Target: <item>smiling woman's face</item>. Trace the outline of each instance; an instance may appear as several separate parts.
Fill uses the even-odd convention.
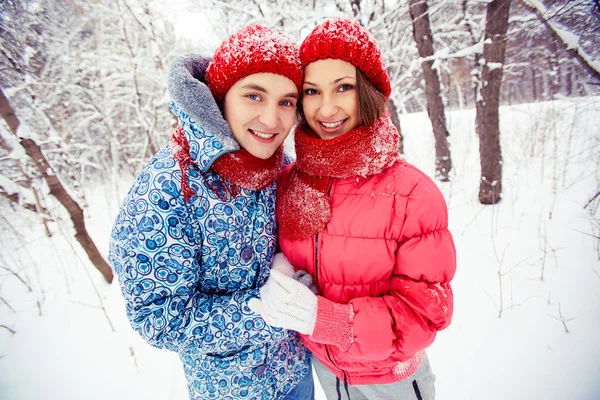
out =
[[[345,61],[337,59],[327,59],[315,61],[306,66],[304,74],[302,106],[305,119],[312,130],[323,140],[329,140],[340,136],[348,132],[357,126],[359,122],[358,109],[358,100],[356,72],[356,67]]]

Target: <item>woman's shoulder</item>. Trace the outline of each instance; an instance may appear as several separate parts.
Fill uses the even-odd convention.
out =
[[[426,174],[417,167],[410,163],[402,159],[398,159],[394,164],[381,173],[390,174],[396,176],[400,176],[406,179],[413,181],[417,181],[428,175]]]
[[[423,172],[413,165],[399,158],[394,164],[377,174],[367,177],[344,178],[338,186],[341,192],[357,192],[358,194],[368,192],[371,196],[375,195],[396,196],[408,197],[424,180],[427,183],[431,182],[435,187],[435,183]],[[426,189],[431,191],[431,188]]]
[[[384,179],[394,186],[398,194],[408,196],[416,190],[421,191],[425,191],[433,194],[433,192],[441,192],[431,177],[429,176],[417,167],[406,161],[399,159],[396,163],[384,171],[382,173]]]

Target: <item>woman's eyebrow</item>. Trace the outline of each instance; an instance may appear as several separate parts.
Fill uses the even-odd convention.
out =
[[[330,85],[332,85],[336,84],[342,80],[348,78],[354,80],[356,80],[356,78],[351,76],[345,76],[338,78],[330,82]],[[317,86],[317,84],[307,81],[302,82],[311,86]]]
[[[351,79],[356,80],[356,78],[351,76],[346,76],[333,80],[335,81],[330,82],[330,84],[335,84],[339,82],[344,79],[348,78]]]

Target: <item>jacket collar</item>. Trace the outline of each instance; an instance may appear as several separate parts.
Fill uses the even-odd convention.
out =
[[[217,158],[226,153],[239,151],[240,147],[234,137],[229,125],[223,116],[216,102],[204,80],[206,69],[210,60],[196,55],[184,55],[176,58],[172,63],[169,70],[168,87],[172,99],[170,108],[183,127],[187,139],[190,145],[190,155],[204,173],[206,172]]]

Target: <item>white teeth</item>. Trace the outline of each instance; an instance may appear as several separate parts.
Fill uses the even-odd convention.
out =
[[[345,121],[339,121],[337,122],[329,123],[325,122],[321,122],[322,125],[327,128],[334,128],[339,126]]]
[[[265,139],[269,139],[276,135],[274,134],[269,134],[253,130],[251,130],[252,133],[260,138]]]

